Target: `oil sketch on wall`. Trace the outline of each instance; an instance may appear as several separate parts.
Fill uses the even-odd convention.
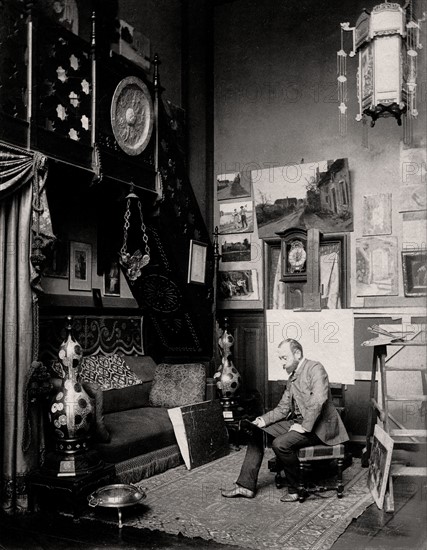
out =
[[[220,238],[221,250],[221,262],[251,261],[251,242],[250,235],[246,234],[242,235],[228,235]]]
[[[389,193],[385,194],[372,195],[364,196],[364,205],[363,210],[364,216],[363,235],[387,235],[392,233],[392,195]]]
[[[220,203],[219,207],[220,211],[219,221],[219,230],[220,234],[241,233],[253,232],[254,228],[253,219],[253,204],[251,200],[250,201],[227,203]]]
[[[217,200],[234,199],[244,197],[249,197],[251,194],[251,185],[250,172],[238,172],[234,173],[229,173],[217,175]]]
[[[397,262],[397,237],[370,237],[356,239],[356,274],[357,296],[398,295]]]
[[[241,270],[219,271],[218,274],[218,300],[258,300],[259,298],[257,275],[257,271],[253,269],[251,270]]]
[[[325,233],[348,231],[353,231],[353,216],[352,193],[348,162],[346,158],[311,163],[299,164],[291,164],[281,167],[269,168],[252,172],[258,232],[260,238],[268,238],[275,237],[276,232],[285,230],[292,227],[316,228]]]

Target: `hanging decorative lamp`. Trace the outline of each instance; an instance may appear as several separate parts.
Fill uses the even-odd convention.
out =
[[[126,198],[127,199],[126,210],[124,216],[123,243],[119,255],[119,262],[123,267],[131,284],[141,276],[141,271],[150,261],[150,248],[148,244],[147,228],[144,222],[141,202],[138,196],[136,195],[134,186],[131,185],[130,191]],[[142,241],[145,250],[145,254],[142,253],[140,249],[138,249],[131,255],[128,251],[128,233],[130,228],[131,206],[131,200],[136,200],[140,218],[140,225]]]
[[[350,58],[358,54],[357,91],[359,111],[355,119],[366,124],[366,118],[371,116],[371,128],[379,118],[395,117],[399,126],[404,120],[405,142],[410,142],[412,138],[412,121],[418,114],[416,106],[417,74],[417,50],[421,49],[420,38],[420,24],[425,18],[415,21],[412,11],[412,2],[408,1],[403,5],[386,2],[374,6],[371,13],[364,9],[353,28],[348,22],[341,23],[341,47],[337,54],[339,117],[339,127],[340,135],[345,135],[347,130],[347,54],[344,49],[344,36],[346,32],[352,32],[352,49],[349,54]]]

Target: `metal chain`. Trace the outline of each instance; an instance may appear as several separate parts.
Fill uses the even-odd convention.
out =
[[[138,200],[138,208],[140,213],[141,225],[141,230],[143,235],[143,239],[145,246],[145,252],[149,257],[150,255],[150,248],[148,244],[148,238],[146,228],[146,226],[143,220],[142,205],[139,199]]]
[[[121,255],[123,256],[127,254],[127,248],[128,230],[130,226],[130,199],[128,199],[127,202],[126,210],[124,216],[124,221],[125,219],[124,226],[123,235],[124,235],[123,239],[123,243],[122,247],[120,251]]]

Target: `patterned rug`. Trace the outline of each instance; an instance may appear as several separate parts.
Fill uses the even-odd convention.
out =
[[[154,477],[142,481],[139,485],[148,494],[143,504],[123,510],[124,525],[182,535],[186,537],[197,537],[248,549],[313,550],[328,550],[352,520],[360,515],[373,501],[367,486],[367,470],[362,468],[358,459],[344,471],[344,498],[338,499],[334,491],[312,495],[303,503],[283,503],[279,501],[285,490],[277,490],[274,484],[274,474],[268,471],[267,461],[272,455],[271,450],[267,451],[259,478],[258,492],[254,499],[225,499],[219,494],[222,488],[232,488],[246,451],[242,450],[190,471],[181,466]],[[117,522],[113,515],[111,521]]]

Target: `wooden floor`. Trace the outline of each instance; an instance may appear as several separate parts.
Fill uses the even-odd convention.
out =
[[[70,518],[46,513],[13,518],[0,516],[0,548],[6,550],[22,550],[26,549],[47,550],[153,549],[174,550],[208,549],[213,550],[236,550],[235,546],[223,545],[198,539],[190,539],[147,530],[134,529],[124,526],[121,532],[112,525],[90,522],[86,520],[75,522]],[[344,533],[333,546],[333,550],[383,549],[414,550],[425,550],[427,546],[427,483],[425,478],[400,478],[395,481],[395,497],[396,511],[391,515],[377,509],[375,504],[371,506],[358,518],[352,522]]]

